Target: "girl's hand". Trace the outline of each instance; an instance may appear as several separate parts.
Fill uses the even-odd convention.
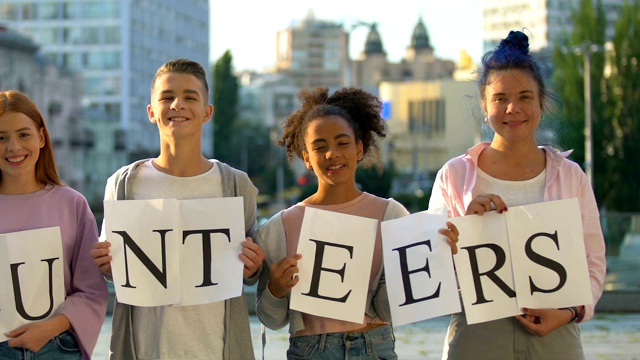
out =
[[[457,228],[453,223],[449,222],[447,222],[447,228],[445,229],[441,229],[440,228],[439,233],[448,237],[447,241],[451,247],[452,251],[453,254],[457,254],[458,250],[457,245],[458,240],[459,232]]]
[[[7,344],[11,347],[18,347],[25,348],[36,353],[53,338],[61,333],[70,329],[71,327],[69,320],[65,315],[59,315],[50,319],[26,324],[17,328],[10,332],[5,334],[9,339]]]
[[[299,272],[297,265],[297,261],[303,256],[298,254],[296,255],[286,257],[275,263],[270,268],[270,280],[268,284],[269,291],[277,298],[282,298],[288,295],[292,289],[299,281],[298,276],[293,276]]]
[[[571,319],[573,315],[570,310],[562,309],[525,309],[522,310],[526,313],[523,315],[519,315],[515,317],[523,326],[527,331],[540,337],[543,337],[549,334],[558,328],[568,323]]]
[[[507,206],[499,195],[486,193],[483,193],[474,198],[469,204],[466,210],[465,215],[470,215],[474,214],[478,215],[482,215],[486,212],[491,211],[494,207],[500,214],[508,210]]]

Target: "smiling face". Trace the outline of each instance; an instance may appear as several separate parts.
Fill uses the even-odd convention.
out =
[[[355,174],[358,162],[363,157],[363,146],[362,141],[356,140],[353,129],[346,120],[339,116],[333,115],[312,120],[308,124],[305,136],[305,149],[303,153],[303,159],[307,167],[313,170],[317,177],[320,187],[344,184],[349,186],[355,184]]]
[[[159,76],[156,80],[152,89],[151,104],[148,105],[147,110],[150,121],[157,124],[160,132],[161,141],[169,141],[181,138],[191,138],[196,137],[198,142],[202,133],[202,125],[210,120],[214,108],[208,101],[208,96],[203,84],[194,75],[183,73],[169,72]]]
[[[502,141],[535,141],[535,131],[539,124],[542,111],[538,84],[531,75],[524,71],[516,69],[497,72],[492,75],[492,81],[486,86],[483,107],[489,120],[489,124],[495,132],[498,139]]]
[[[0,171],[2,175],[2,182],[15,181],[30,184],[36,182],[36,164],[40,155],[40,150],[45,144],[44,136],[42,128],[38,128],[35,122],[25,114],[16,112],[7,112],[0,115]]]

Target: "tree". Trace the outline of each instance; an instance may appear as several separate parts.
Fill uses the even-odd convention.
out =
[[[213,116],[214,126],[214,156],[219,160],[227,163],[235,167],[239,166],[240,160],[238,153],[233,145],[235,127],[234,125],[237,119],[237,108],[239,87],[237,77],[233,75],[232,60],[232,55],[228,49],[215,63],[213,73],[213,83],[212,102],[214,106],[214,112]]]
[[[608,142],[604,151],[612,161],[609,169],[612,184],[609,195],[613,210],[632,212],[640,210],[640,188],[635,184],[640,177],[640,113],[640,41],[640,0],[633,0],[625,4],[615,27],[615,35],[613,39],[613,53],[611,59],[612,74],[611,78],[612,92],[608,99],[612,107],[612,137]]]
[[[638,106],[638,67],[633,65],[633,58],[638,59],[638,49],[640,45],[637,41],[638,31],[638,0],[633,0],[635,5],[629,5],[621,12],[620,20],[616,27],[613,56],[604,50],[606,18],[601,1],[583,0],[573,14],[574,31],[556,46],[554,52],[554,70],[553,81],[563,104],[560,120],[562,127],[558,134],[560,147],[575,149],[572,158],[580,163],[584,163],[584,56],[590,56],[591,71],[589,75],[591,80],[593,165],[594,190],[600,207],[612,211],[636,211],[640,208],[638,188],[630,179],[636,179],[640,170],[636,154],[640,151],[640,145],[637,122]],[[591,44],[598,46],[598,51],[592,51]],[[577,55],[573,49],[583,49]],[[612,71],[605,71],[609,66]]]

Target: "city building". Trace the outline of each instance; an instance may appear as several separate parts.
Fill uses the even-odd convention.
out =
[[[558,43],[562,36],[571,32],[573,28],[572,12],[580,5],[581,0],[485,0],[483,4],[483,37],[484,41],[483,48],[484,52],[494,50],[502,39],[506,37],[510,30],[524,30],[529,37],[531,50],[535,52],[547,49]],[[607,39],[611,39],[614,33],[614,28],[617,17],[618,11],[623,5],[625,0],[601,0],[607,19],[607,26],[606,35]]]
[[[406,186],[415,186],[419,183],[429,182],[446,161],[465,152],[469,148],[479,141],[482,129],[482,116],[477,92],[477,84],[473,81],[457,81],[453,79],[437,79],[394,82],[384,81],[380,82],[380,98],[385,108],[383,115],[387,121],[388,135],[381,147],[385,162],[392,160],[399,175],[398,180],[406,183],[399,185],[406,191]]]
[[[348,40],[348,34],[340,23],[317,19],[311,10],[308,15],[296,25],[278,32],[277,37],[277,48],[276,71],[291,77],[299,88],[312,88],[318,86],[325,86],[334,89],[345,85],[349,69]]]
[[[85,162],[84,153],[92,148],[94,143],[94,134],[83,121],[81,98],[82,79],[78,73],[69,72],[49,62],[38,54],[38,45],[31,40],[4,26],[0,25],[0,88],[4,90],[16,89],[29,96],[36,104],[42,113],[47,123],[59,173],[63,180],[70,186],[80,191],[84,190],[86,181],[83,166]]]
[[[387,55],[384,49],[382,38],[378,31],[375,23],[371,24],[364,47],[359,59],[351,61],[351,84],[376,94],[378,93],[378,86],[381,81],[408,81],[441,79],[452,78],[456,67],[454,61],[437,58],[434,53],[434,49],[430,41],[427,29],[421,17],[417,23],[411,36],[408,40],[409,45],[406,50],[406,54],[400,63],[392,63],[387,60]]]
[[[150,96],[150,83],[158,67],[170,59],[180,57],[191,59],[207,66],[209,56],[209,0],[193,0],[186,5],[181,2],[154,0],[3,0],[0,4],[0,19],[8,27],[14,29],[40,46],[40,52],[48,61],[68,70],[81,73],[83,84],[78,95],[81,101],[84,119],[94,133],[94,147],[87,151],[87,182],[84,194],[93,206],[101,205],[106,180],[117,168],[138,158],[156,156],[160,150],[156,126],[149,122],[146,109]],[[212,126],[209,122],[203,142],[205,154],[212,154]]]

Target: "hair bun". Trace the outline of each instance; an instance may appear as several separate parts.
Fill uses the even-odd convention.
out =
[[[498,50],[504,50],[507,48],[512,47],[525,52],[526,53],[529,49],[529,44],[527,35],[520,31],[510,31],[507,37],[501,41],[497,49]]]

